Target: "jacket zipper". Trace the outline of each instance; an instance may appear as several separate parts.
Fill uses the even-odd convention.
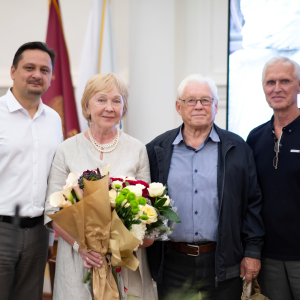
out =
[[[218,227],[219,225],[220,215],[222,206],[223,196],[224,189],[225,177],[225,162],[226,156],[228,152],[233,146],[232,144],[231,147],[227,149],[226,153],[225,151],[224,160],[224,175],[223,179],[222,188],[221,200],[219,213],[218,220]],[[215,271],[216,275],[215,280],[215,287],[218,287],[217,269],[217,252],[216,250],[215,263]],[[217,244],[217,249],[218,247],[218,243]],[[217,240],[218,241],[218,237]]]

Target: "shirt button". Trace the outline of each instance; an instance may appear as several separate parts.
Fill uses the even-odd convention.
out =
[[[197,171],[199,170],[195,169],[195,173],[199,172]]]
[[[195,232],[195,235],[198,236],[198,232]]]
[[[289,132],[293,131],[291,130],[290,128]]]
[[[34,185],[36,185],[36,181],[35,180]]]
[[[34,161],[34,164],[36,164],[36,161]]]
[[[196,195],[198,192],[196,189],[195,191]]]
[[[199,214],[197,213],[199,212],[195,211],[195,215]]]

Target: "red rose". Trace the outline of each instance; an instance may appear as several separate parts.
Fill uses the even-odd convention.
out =
[[[116,178],[110,177],[111,181],[119,181],[123,182],[123,179],[121,178]]]

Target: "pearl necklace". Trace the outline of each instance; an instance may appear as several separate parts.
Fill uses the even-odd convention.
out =
[[[89,137],[93,145],[99,152],[106,153],[112,152],[117,146],[119,141],[119,138],[120,134],[118,130],[117,133],[114,139],[111,143],[105,144],[99,144],[92,136],[91,132],[91,128],[89,126],[88,133]],[[111,148],[112,149],[104,150],[107,148]]]

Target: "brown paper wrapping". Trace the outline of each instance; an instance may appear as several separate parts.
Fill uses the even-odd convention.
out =
[[[48,216],[73,237],[79,245],[84,251],[89,251],[93,250],[99,253],[104,257],[108,251],[112,254],[112,262],[113,266],[120,266],[135,270],[139,263],[133,254],[133,250],[141,242],[129,232],[117,215],[115,211],[111,212],[111,207],[108,192],[108,186],[109,176],[106,176],[99,181],[88,181],[84,179],[84,198],[76,204],[63,209],[56,213]],[[93,292],[95,300],[119,300],[119,294],[117,285],[105,258],[101,268],[93,268]]]
[[[124,225],[118,216],[115,210],[113,210],[112,215],[112,219],[110,237],[109,250],[108,252],[112,254],[111,257],[111,261],[113,266],[125,267],[134,271],[138,268],[139,262],[133,254],[133,250],[142,242],[138,239],[131,233],[128,230]]]

